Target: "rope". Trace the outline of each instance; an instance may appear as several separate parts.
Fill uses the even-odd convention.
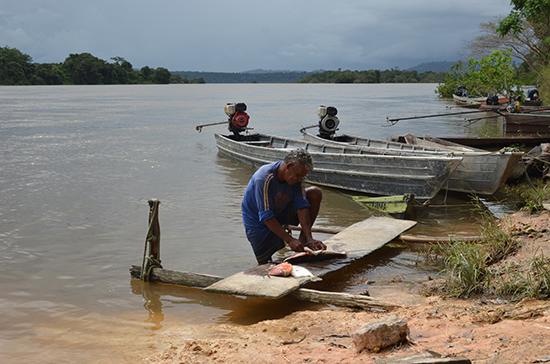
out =
[[[145,242],[140,279],[147,282],[150,280],[150,275],[153,268],[162,268],[160,257],[160,226],[158,220],[158,206],[161,202],[156,199],[148,200],[150,206],[149,219],[149,226]],[[157,249],[157,251],[153,253],[152,249],[153,243]]]

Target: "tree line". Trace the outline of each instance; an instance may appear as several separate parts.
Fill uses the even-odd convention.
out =
[[[183,79],[203,79],[207,83],[293,83],[297,82],[302,78],[315,72],[295,71],[279,71],[257,70],[259,71],[237,72],[215,72],[193,71],[178,71],[172,72],[175,77],[183,77]]]
[[[309,75],[299,80],[298,83],[436,83],[443,82],[445,76],[445,72],[441,72],[437,73],[429,71],[420,73],[416,71],[401,70],[398,68],[387,70],[378,70],[352,71],[350,70],[326,71]]]
[[[204,83],[204,80],[191,80],[173,76],[166,68],[160,67],[154,69],[147,66],[143,67],[139,70],[134,69],[131,63],[121,57],[113,57],[110,62],[97,58],[89,53],[71,54],[61,63],[33,63],[32,58],[18,49],[7,47],[0,47],[0,85],[90,85],[113,84],[155,84],[182,83]]]

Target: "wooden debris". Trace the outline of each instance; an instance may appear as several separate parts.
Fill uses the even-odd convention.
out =
[[[351,294],[331,292],[326,292],[305,288],[301,288],[289,294],[289,297],[301,300],[347,307],[374,308],[385,310],[392,309],[400,306],[382,302],[372,297],[359,294],[355,295]]]
[[[401,241],[409,243],[429,243],[433,244],[440,243],[448,243],[452,240],[457,241],[464,241],[477,242],[483,238],[478,236],[466,237],[457,236],[453,237],[422,237],[402,234],[398,237]]]
[[[471,364],[471,361],[469,359],[462,357],[451,357],[447,358],[443,357],[439,354],[432,352],[426,352],[428,353],[415,354],[403,356],[393,356],[386,358],[376,358],[375,361],[376,364]]]

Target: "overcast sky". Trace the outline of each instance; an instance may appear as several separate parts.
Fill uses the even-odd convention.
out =
[[[458,60],[465,41],[475,38],[480,22],[492,20],[497,16],[508,14],[511,8],[509,0],[395,0],[391,1],[357,0],[149,0],[1,0],[0,5],[0,47],[17,48],[38,63],[61,63],[71,54],[86,52],[109,62],[112,57],[123,57],[135,67],[164,67],[172,71],[195,71],[238,72],[257,69],[312,71],[346,69],[357,70],[401,68],[405,69],[424,62]]]

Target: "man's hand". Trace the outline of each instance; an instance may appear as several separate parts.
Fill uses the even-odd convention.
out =
[[[293,238],[292,237],[290,241],[289,239],[288,245],[290,249],[297,252],[301,252],[305,251],[303,246],[300,240]]]
[[[326,250],[327,248],[325,244],[321,241],[317,240],[312,240],[307,243],[304,246],[311,249],[312,250],[316,251],[319,250]]]

